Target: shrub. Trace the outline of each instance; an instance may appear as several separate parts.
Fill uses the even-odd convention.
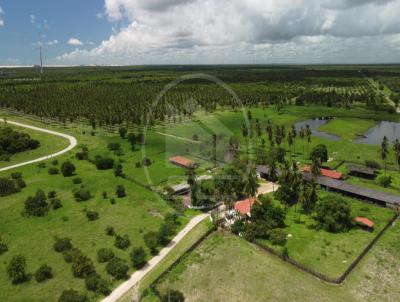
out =
[[[26,261],[24,257],[20,255],[19,255],[12,258],[7,267],[7,273],[13,284],[18,284],[23,282],[27,280],[26,267]]]
[[[352,227],[352,223],[351,208],[348,202],[344,199],[338,196],[334,195],[330,195],[320,200],[316,205],[315,211],[316,213],[315,218],[321,227],[322,226],[327,232],[343,232],[347,231]]]
[[[72,248],[68,250],[63,251],[63,255],[65,262],[70,263],[75,262],[78,258],[79,256],[83,255],[81,251],[77,248],[73,248],[75,247]]]
[[[52,165],[56,166],[57,164],[58,166],[59,161],[58,163],[58,159],[57,161],[56,159],[52,161]]]
[[[81,184],[82,183],[82,179],[80,178],[74,178],[73,180],[73,184]]]
[[[139,269],[141,268],[147,263],[146,258],[146,254],[145,250],[141,247],[139,247],[133,249],[130,256],[131,256],[132,265],[137,269]]]
[[[142,165],[145,166],[149,166],[153,163],[152,162],[149,158],[144,158],[142,161]]]
[[[117,279],[123,279],[127,277],[127,273],[129,269],[129,267],[126,262],[126,261],[120,258],[115,257],[107,263],[106,268],[107,273],[116,278]]]
[[[15,180],[20,179],[22,179],[22,173],[20,172],[14,172],[11,174],[11,178]]]
[[[107,226],[105,232],[106,230],[106,235],[110,236],[114,236],[115,235],[115,231],[113,227],[111,226]]]
[[[168,290],[166,294],[164,294],[161,298],[161,302],[184,302],[185,300],[184,294],[177,290]]]
[[[286,232],[282,229],[278,228],[271,230],[269,234],[269,239],[273,244],[277,245],[281,245],[281,246],[285,245],[287,240],[287,236]]]
[[[81,160],[88,160],[89,156],[88,152],[83,150],[81,151],[76,153],[75,155],[76,159]]]
[[[116,190],[116,195],[118,198],[122,198],[126,196],[126,194],[124,186],[120,185],[117,185]]]
[[[111,142],[113,143],[109,143],[107,147],[110,151],[115,151],[120,149],[121,147],[119,143],[117,143]]]
[[[91,197],[91,193],[86,189],[81,189],[74,193],[75,200],[79,202],[81,202],[89,200]]]
[[[58,302],[86,302],[87,300],[87,299],[86,295],[75,290],[71,289],[67,290],[64,290],[59,299]]]
[[[121,138],[125,138],[127,133],[127,129],[123,127],[119,128],[119,134]]]
[[[388,188],[392,183],[392,177],[390,176],[383,176],[385,175],[378,177],[378,180],[381,186],[386,187],[384,188]]]
[[[125,249],[129,247],[131,243],[129,238],[128,235],[124,235],[124,236],[117,235],[115,239],[114,246],[120,249]]]
[[[365,163],[366,166],[370,168],[379,170],[381,169],[381,165],[376,161],[372,160],[366,160]]]
[[[105,191],[102,193],[103,199],[107,199],[108,197],[107,191],[106,193]]]
[[[55,243],[54,243],[53,247],[56,252],[63,252],[72,248],[71,239],[69,238],[60,238],[56,237],[55,239]]]
[[[74,165],[69,161],[67,161],[63,163],[61,167],[61,171],[64,177],[68,177],[72,176],[76,169]]]
[[[157,251],[158,243],[158,234],[155,232],[149,232],[144,235],[144,240],[146,245],[149,249],[150,251],[153,255],[157,254],[158,250]]]
[[[116,164],[114,167],[114,175],[117,177],[122,177],[124,178],[125,176],[123,172],[123,168],[121,164]]]
[[[56,210],[62,207],[62,205],[61,201],[57,198],[53,198],[52,200],[51,198],[50,205],[53,210]]]
[[[16,180],[11,179],[3,177],[1,178],[0,179],[0,196],[2,197],[6,196],[19,192],[20,190]]]
[[[94,161],[94,163],[98,170],[105,170],[112,169],[114,165],[114,159],[106,157],[104,157],[97,155]]]
[[[85,278],[85,284],[87,289],[91,291],[100,293],[104,295],[108,295],[111,291],[110,292],[109,284],[98,275],[97,274],[93,274]]]
[[[74,277],[80,278],[84,278],[94,273],[95,273],[95,269],[93,263],[90,258],[84,255],[79,255],[72,263],[72,269]]]
[[[115,257],[114,253],[111,249],[107,248],[101,248],[97,253],[97,259],[99,263],[102,263],[107,262],[113,258]]]
[[[48,279],[49,279],[53,278],[52,269],[51,267],[45,264],[41,266],[40,266],[38,270],[35,273],[35,278],[37,282],[42,282]]]
[[[235,221],[231,227],[231,229],[232,233],[237,234],[237,235],[243,232],[244,230],[245,225],[244,224],[242,220],[239,220]]]
[[[59,169],[55,167],[52,167],[48,169],[48,173],[51,175],[54,175],[59,174]]]
[[[48,198],[51,199],[56,197],[57,196],[57,192],[53,190],[54,191],[49,191],[47,195]]]
[[[26,187],[26,183],[25,182],[22,178],[19,178],[15,180],[18,190],[19,192],[20,190],[21,189]]]
[[[89,211],[85,213],[87,214],[86,215],[89,221],[93,221],[99,219],[99,215],[98,212],[93,211]]]
[[[29,196],[25,202],[25,211],[28,215],[33,216],[42,217],[40,216],[45,216],[48,212],[49,208],[49,204],[46,202],[47,198],[45,194],[42,190],[39,189],[36,193],[35,196]]]
[[[7,252],[8,251],[8,247],[5,243],[1,242],[0,243],[0,255],[1,255]]]
[[[39,166],[37,167],[41,169],[46,168],[46,163],[40,162],[42,163],[40,163],[36,166]]]

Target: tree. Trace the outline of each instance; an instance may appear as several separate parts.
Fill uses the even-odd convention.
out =
[[[125,189],[123,185],[117,185],[116,189],[116,193],[115,193],[118,198],[122,198],[126,196],[126,194]]]
[[[380,148],[381,157],[382,161],[383,159],[384,165],[384,171],[386,177],[387,166],[386,164],[387,162],[387,157],[389,152],[388,145],[388,139],[385,135],[381,144],[381,150]]]
[[[189,185],[191,189],[194,185],[196,181],[196,175],[195,168],[193,167],[188,167],[190,168],[186,169],[187,182]]]
[[[149,232],[145,234],[143,238],[146,245],[149,249],[152,255],[153,253],[153,255],[157,254],[158,250],[157,251],[158,243],[158,234],[155,232]]]
[[[246,197],[254,197],[257,195],[257,191],[259,186],[258,179],[256,173],[255,167],[251,166],[249,166],[247,176],[245,179],[244,193]]]
[[[136,269],[139,269],[143,267],[147,262],[146,258],[146,254],[145,250],[141,247],[139,247],[133,249],[130,256],[131,256],[132,264]]]
[[[72,248],[71,239],[67,238],[60,238],[56,237],[55,239],[55,243],[54,243],[53,247],[56,252],[63,252]]]
[[[26,262],[25,257],[21,256],[23,255],[17,255],[19,256],[14,256],[9,263],[7,267],[7,273],[13,284],[18,284],[26,281],[27,280],[26,267]]]
[[[127,129],[125,127],[121,127],[120,129],[119,127],[119,134],[121,138],[125,138],[127,133]]]
[[[321,227],[323,227],[326,231],[335,233],[340,232],[345,232],[349,230],[352,226],[352,221],[351,208],[349,203],[344,199],[338,196],[334,195],[328,195],[328,196],[318,201],[315,208],[315,218]]]
[[[290,206],[295,204],[298,200],[301,185],[302,181],[302,175],[299,171],[297,166],[294,161],[291,168],[287,162],[281,170],[281,174],[279,178],[279,182],[280,186],[276,192],[276,197],[281,201],[286,204]]]
[[[400,172],[400,140],[398,139],[396,139],[394,144],[393,147],[395,157],[395,161],[398,165],[399,169]]]
[[[53,278],[52,268],[46,264],[41,265],[39,268],[35,273],[35,278],[37,282],[44,282],[45,280]]]
[[[61,167],[61,171],[64,177],[68,177],[72,176],[76,169],[74,165],[69,161],[67,161],[63,163]]]
[[[127,273],[129,269],[129,267],[126,262],[126,261],[120,258],[115,257],[107,263],[106,268],[107,273],[116,278],[117,279],[123,279],[127,277]]]
[[[328,161],[328,150],[326,146],[322,144],[319,144],[312,149],[310,155],[310,159],[313,161],[318,161],[322,164]]]
[[[80,278],[84,278],[94,273],[95,273],[95,268],[91,259],[84,255],[79,255],[72,263],[72,269],[74,277]]]
[[[114,246],[120,249],[127,249],[129,247],[131,243],[128,235],[122,235],[124,236],[117,235],[115,238]]]
[[[40,189],[36,192],[35,196],[29,196],[25,202],[25,212],[29,215],[31,216],[35,216],[39,217],[47,215],[47,214],[49,210],[49,205],[46,200],[47,200],[45,193],[41,190]]]
[[[115,165],[114,166],[114,174],[116,177],[120,177],[124,178],[125,176],[123,172],[123,168],[121,164],[119,163]]]
[[[184,302],[185,300],[184,294],[177,290],[168,290],[166,291],[168,292],[161,297],[161,302]]]

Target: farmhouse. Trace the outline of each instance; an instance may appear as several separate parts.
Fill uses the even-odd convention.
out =
[[[252,207],[256,201],[256,199],[254,198],[245,198],[247,199],[240,200],[235,203],[234,206],[235,211],[241,216],[250,216],[250,214]]]
[[[185,168],[191,168],[196,166],[196,163],[193,161],[182,156],[176,156],[169,158],[169,160],[172,164]]]
[[[368,167],[356,165],[349,165],[347,167],[349,175],[370,179],[374,179],[376,175],[375,174],[375,169],[370,168]]]

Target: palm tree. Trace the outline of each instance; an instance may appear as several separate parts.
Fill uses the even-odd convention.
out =
[[[310,171],[313,177],[313,179],[316,179],[317,176],[321,175],[321,169],[320,171],[321,166],[321,162],[319,158],[314,158],[312,161],[310,169]]]
[[[303,160],[304,158],[304,145],[305,133],[305,129],[302,127],[301,127],[299,135],[302,141],[302,146]]]
[[[393,147],[394,150],[395,160],[399,167],[399,172],[400,170],[400,143],[399,139],[396,139],[396,140]]]
[[[386,177],[387,166],[386,168],[387,156],[389,152],[388,147],[388,139],[385,135],[384,137],[381,146],[381,151],[380,149],[381,157],[381,158],[384,162],[384,169],[385,175]]]
[[[312,132],[310,127],[307,123],[306,128],[306,133],[305,133],[306,135],[308,144],[307,153],[309,153],[309,149],[311,142],[311,138]]]
[[[290,157],[292,160],[292,152],[291,147],[293,144],[293,139],[292,134],[293,133],[289,132],[287,137],[287,141],[289,146]]]

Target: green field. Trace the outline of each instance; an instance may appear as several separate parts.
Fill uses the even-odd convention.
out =
[[[69,141],[67,139],[57,136],[29,129],[8,124],[1,123],[0,126],[3,127],[9,127],[16,131],[24,133],[29,134],[31,138],[40,141],[40,146],[36,149],[18,153],[10,157],[10,161],[0,161],[0,168],[6,167],[15,164],[25,161],[31,160],[45,156],[49,154],[55,153],[65,148],[69,145]]]
[[[326,124],[320,127],[318,130],[324,132],[332,134],[339,136],[344,140],[351,141],[358,136],[363,134],[370,128],[376,125],[376,121],[363,119],[349,118],[339,118],[330,121]]]
[[[397,238],[400,234],[400,226],[398,223],[388,231],[342,285],[331,285],[321,281],[312,276],[297,269],[276,257],[261,250],[243,239],[228,233],[220,232],[214,233],[183,261],[170,272],[158,286],[161,293],[165,293],[169,289],[177,289],[183,292],[187,301],[305,301],[315,302],[324,301],[328,302],[351,301],[397,301],[400,294],[398,284],[400,280],[398,272],[400,268],[400,260],[398,256],[400,248]],[[145,301],[158,301],[154,296]]]
[[[351,206],[353,217],[359,216],[366,217],[374,222],[375,226],[373,231],[369,232],[357,227],[352,228],[349,232],[343,233],[332,233],[317,229],[315,221],[309,216],[296,212],[296,207],[289,208],[287,214],[285,222],[286,226],[285,228],[286,233],[291,235],[287,242],[287,246],[290,258],[305,266],[325,275],[331,278],[338,278],[349,266],[363,250],[394,216],[394,211],[350,198],[346,198]],[[266,240],[260,242],[282,253],[282,247],[273,245]],[[322,199],[325,193],[319,192],[319,198]]]
[[[0,287],[0,301],[56,301],[63,290],[71,288],[86,292],[84,280],[73,277],[71,265],[65,262],[62,255],[53,250],[54,236],[71,238],[74,246],[78,248],[94,262],[97,272],[107,280],[112,281],[105,271],[105,265],[97,262],[96,257],[98,249],[105,247],[111,247],[118,256],[129,261],[129,254],[133,247],[144,246],[143,237],[144,232],[157,230],[165,214],[175,211],[157,195],[144,187],[147,183],[143,168],[135,168],[134,162],[143,159],[139,148],[133,154],[125,140],[98,130],[95,136],[91,136],[89,131],[82,135],[79,129],[52,127],[52,129],[76,136],[80,144],[88,146],[90,157],[100,154],[107,154],[122,161],[127,178],[125,179],[115,177],[112,170],[98,171],[92,163],[75,159],[75,153],[78,149],[58,158],[58,165],[53,165],[51,160],[45,162],[45,168],[35,164],[12,170],[22,173],[27,186],[22,192],[6,197],[0,198],[0,232],[3,242],[8,245],[9,251],[1,256]],[[39,266],[45,263],[53,268],[54,278],[44,283],[37,283],[34,279],[19,285],[12,285],[5,272],[6,265],[17,253],[25,256],[29,273],[34,273]],[[21,215],[24,209],[24,202],[28,196],[32,195],[40,188],[47,192],[55,190],[64,207],[51,212],[45,217],[25,217]],[[183,170],[166,163],[167,157],[161,141],[151,141],[161,138],[154,135],[148,142],[150,158],[156,162],[153,177],[157,183],[176,175],[185,175]],[[115,238],[105,235],[106,226],[113,226],[118,234],[128,234],[132,246],[125,251],[119,250],[113,246]],[[50,167],[59,167],[64,160],[70,160],[76,167],[76,175],[72,177],[64,177],[60,174],[52,176],[47,172]],[[79,203],[74,200],[73,191],[81,186],[73,184],[72,179],[77,176],[83,180],[82,185],[91,192],[93,198],[86,202]],[[113,141],[121,142],[125,154],[118,157],[107,151],[107,144]],[[128,196],[120,199],[115,197],[115,187],[120,184],[125,187]],[[85,215],[85,210],[96,211],[101,215],[98,220],[89,222]],[[196,213],[190,210],[186,215],[181,217],[181,228]],[[23,121],[28,124],[44,126],[37,122],[9,117],[9,120]],[[98,300],[101,296],[88,293],[91,300]],[[107,192],[109,199],[103,199],[102,192]],[[9,175],[11,171],[1,172],[1,176]],[[110,198],[115,198],[116,203],[111,205]],[[149,258],[150,252],[146,249]],[[113,282],[114,286],[119,282]],[[134,271],[131,267],[130,273]]]

